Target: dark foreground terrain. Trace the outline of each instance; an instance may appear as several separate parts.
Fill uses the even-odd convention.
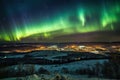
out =
[[[79,51],[75,51],[79,48],[74,45],[66,47],[65,46],[64,51],[60,49],[59,51],[57,47],[57,49],[52,47],[52,48],[52,50],[40,50],[28,52],[17,52],[7,53],[1,52],[0,55],[0,80],[99,80],[97,79],[104,80],[115,80],[120,79],[120,54],[118,44],[117,47],[115,45],[112,47],[116,50],[108,51],[108,49],[103,50],[104,48],[100,46],[93,46],[92,44],[92,49],[88,46],[83,48],[83,45],[81,49],[81,45]],[[89,48],[90,51],[89,52],[87,52]],[[106,47],[112,49],[107,45],[109,47]],[[47,48],[47,49],[51,49],[51,48]],[[100,47],[99,49],[97,48]],[[82,51],[85,50],[87,51]],[[90,50],[95,50],[93,51]]]

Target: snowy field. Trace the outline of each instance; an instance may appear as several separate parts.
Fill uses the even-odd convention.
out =
[[[79,69],[87,69],[89,66],[89,68],[93,68],[97,63],[102,64],[105,62],[109,61],[107,59],[105,60],[93,60],[81,61],[70,63],[65,64],[49,65],[32,65],[32,68],[34,68],[35,72],[38,72],[40,68],[42,68],[48,71],[49,73],[50,74],[45,73],[37,74],[38,73],[31,75],[29,75],[25,77],[21,77],[17,78],[19,77],[15,78],[17,77],[10,78],[6,78],[1,80],[43,80],[40,78],[44,77],[45,79],[46,80],[56,80],[54,79],[56,75],[63,76],[64,76],[65,79],[62,80],[98,80],[98,78],[94,77],[89,77],[88,75],[84,75],[76,74],[74,72]],[[6,68],[9,69],[7,68],[12,69],[14,69],[12,70],[18,71],[18,69],[20,65],[16,65],[12,66]],[[22,65],[23,70],[30,68],[31,65],[29,64],[25,65]],[[69,72],[67,73],[63,72],[63,70],[64,68],[68,70]],[[109,80],[111,79],[107,79],[99,78],[99,80]]]

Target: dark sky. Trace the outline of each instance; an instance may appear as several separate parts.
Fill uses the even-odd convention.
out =
[[[114,41],[120,41],[120,37],[119,39],[120,33],[120,1],[118,0],[0,0],[0,42],[52,42],[67,42],[85,42],[95,42]]]

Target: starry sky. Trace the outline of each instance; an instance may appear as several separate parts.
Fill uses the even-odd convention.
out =
[[[120,41],[120,1],[118,0],[0,0],[0,42],[97,42],[116,41]]]

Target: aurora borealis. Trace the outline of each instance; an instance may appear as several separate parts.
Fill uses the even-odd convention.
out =
[[[107,34],[111,34],[111,36],[107,36],[108,39],[117,34],[118,40],[119,41],[120,39],[118,39],[120,28],[120,1],[118,0],[1,0],[0,5],[1,9],[0,7],[0,40],[3,41],[22,41],[26,40],[31,42],[38,41],[38,42],[45,39],[49,41],[49,40],[53,39],[54,40],[57,38],[55,37],[71,35],[76,34],[82,36],[83,34],[87,34],[86,35],[92,32],[95,34],[97,34],[97,32],[106,32]],[[107,37],[103,34],[99,34],[96,36],[104,36],[100,38],[102,38]],[[87,37],[91,38],[92,38],[92,34],[91,37],[89,36]],[[103,40],[100,41],[104,41],[104,38]]]

